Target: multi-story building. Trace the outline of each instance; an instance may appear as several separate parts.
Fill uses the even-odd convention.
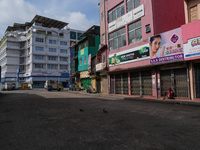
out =
[[[188,65],[188,78],[189,86],[188,84],[189,90],[189,95],[190,99],[195,100],[199,100],[200,98],[200,32],[199,28],[200,24],[200,0],[184,0],[185,8],[186,24],[181,27],[182,31],[183,42],[184,54],[184,58],[186,62]]]
[[[101,52],[100,59],[101,61],[96,64],[96,72],[98,72],[100,77],[101,85],[101,93],[108,94],[109,90],[108,85],[108,78],[107,71],[108,69],[107,64],[109,64],[108,60],[106,59],[108,55],[107,46],[107,38],[106,19],[106,5],[107,1],[102,0],[99,4],[100,14],[100,34],[101,38],[100,39],[100,43],[98,51]]]
[[[100,4],[101,40],[102,44],[99,49],[102,50],[102,59],[106,55],[106,64],[108,69],[109,89],[109,93],[114,94],[121,94],[138,96],[149,97],[161,97],[165,91],[171,88],[175,91],[177,97],[187,97],[188,90],[187,77],[187,68],[184,63],[183,53],[166,55],[162,61],[155,56],[155,59],[151,57],[151,52],[153,55],[153,48],[151,48],[149,43],[151,43],[154,35],[162,34],[163,43],[168,37],[168,42],[174,42],[174,46],[182,48],[183,44],[181,41],[181,32],[180,28],[185,22],[184,5],[183,0],[167,0],[167,4],[165,0],[101,0]],[[161,44],[167,48],[171,46]],[[168,34],[167,31],[171,31]],[[158,44],[161,45],[160,41]]]
[[[78,51],[76,47],[77,47],[76,42],[74,42],[71,44],[70,51],[70,61],[71,59],[70,66],[70,83],[71,85],[76,83],[76,75],[79,75],[75,73],[78,71],[78,54],[77,56],[78,52]]]
[[[85,89],[89,88],[87,86],[87,84],[94,86],[92,87],[98,91],[100,91],[101,87],[99,83],[100,83],[100,79],[99,76],[96,75],[96,68],[95,70],[97,59],[94,59],[94,57],[96,57],[98,49],[100,42],[100,27],[96,25],[94,25],[91,27],[80,36],[84,37],[84,38],[78,42],[75,46],[76,51],[74,57],[73,61],[74,63],[74,67],[71,73],[74,76],[76,76],[76,81],[78,85],[84,87]]]
[[[0,43],[0,64],[2,68],[1,76],[4,82],[17,82],[17,84],[24,81],[31,83],[35,87],[43,87],[46,80],[56,80],[62,82],[65,87],[68,84],[70,79],[69,77],[70,69],[70,50],[69,52],[70,43],[77,40],[82,31],[74,30],[67,27],[68,23],[48,18],[42,16],[36,15],[31,22],[27,22],[24,24],[19,24],[15,23],[13,26],[9,26],[6,31],[4,36]],[[19,72],[19,75],[16,73]]]

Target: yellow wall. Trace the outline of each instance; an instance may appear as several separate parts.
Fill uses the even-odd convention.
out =
[[[96,90],[97,90],[96,87],[96,78],[92,78],[92,87]]]

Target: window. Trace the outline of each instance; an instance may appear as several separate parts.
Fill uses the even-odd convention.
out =
[[[49,48],[49,52],[54,52],[55,54],[56,50],[55,48],[54,48]]]
[[[86,56],[84,56],[84,64],[88,63],[87,62],[86,60]]]
[[[104,54],[103,57],[103,63],[106,62],[106,58]]]
[[[44,58],[44,56],[40,55],[35,55],[35,59],[38,60],[43,60]]]
[[[120,48],[126,45],[126,35],[125,28],[126,27],[122,28],[114,32],[109,34],[109,47],[110,51]]]
[[[38,51],[44,51],[44,47],[40,47],[36,46],[35,50]]]
[[[60,69],[67,70],[68,68],[68,66],[66,65],[60,65]]]
[[[60,45],[66,45],[67,47],[67,42],[61,41],[60,40]]]
[[[132,10],[140,5],[140,0],[126,0],[127,4],[127,10],[128,12]]]
[[[189,14],[190,22],[198,20],[198,12],[197,5],[192,7],[191,7],[189,11]]]
[[[56,44],[56,40],[49,40],[49,43],[52,44]]]
[[[59,36],[62,37],[65,35],[63,33],[59,33]]]
[[[60,53],[64,53],[67,54],[67,50],[65,49],[60,49]]]
[[[80,66],[82,66],[82,58],[80,58]]]
[[[138,21],[133,23],[128,26],[129,40],[129,44],[133,44],[141,41],[142,39],[142,31],[141,24],[141,20]]]
[[[60,61],[64,61],[67,62],[67,57],[60,57]]]
[[[104,21],[104,12],[102,12],[101,15],[101,21]]]
[[[42,68],[44,67],[43,64],[35,64],[35,68],[43,69]]]
[[[56,61],[58,59],[54,56],[50,56],[49,55],[48,60],[52,61]]]
[[[43,44],[44,40],[43,38],[36,38],[35,41],[38,42],[42,42]]]
[[[52,35],[52,32],[48,31],[47,30],[47,35]]]
[[[105,33],[103,33],[101,37],[102,43],[105,43]]]
[[[55,64],[48,64],[48,69],[57,69],[57,65]]]
[[[78,33],[78,40],[79,40],[83,39],[84,38],[79,36],[83,34],[82,33]]]
[[[76,39],[76,32],[72,32],[71,30],[70,35],[70,39]]]
[[[109,23],[115,20],[124,15],[125,11],[124,7],[124,3],[121,3],[121,4],[114,8],[108,12],[108,16],[109,18],[108,19]]]
[[[78,50],[80,50],[84,48],[89,46],[89,41],[87,40],[79,44],[78,45]]]

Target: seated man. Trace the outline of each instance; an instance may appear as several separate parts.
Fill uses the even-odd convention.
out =
[[[172,90],[171,89],[170,87],[169,90],[170,91],[165,92],[163,100],[164,100],[166,95],[168,98],[169,99],[173,99],[174,94]]]

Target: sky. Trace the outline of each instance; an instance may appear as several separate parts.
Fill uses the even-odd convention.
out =
[[[50,18],[69,23],[69,27],[73,29],[83,30],[84,31],[88,29],[93,25],[99,25],[99,8],[98,4],[101,0],[0,0],[0,39],[3,37],[4,33],[8,26],[13,26],[14,23],[22,23],[29,22],[33,19],[35,15],[39,15]]]

